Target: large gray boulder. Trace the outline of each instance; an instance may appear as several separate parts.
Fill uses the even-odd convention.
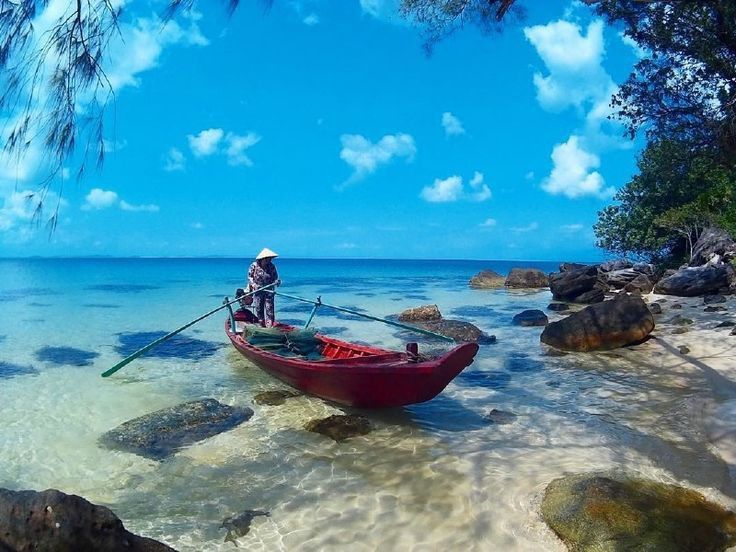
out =
[[[513,268],[507,277],[504,286],[510,288],[545,288],[549,286],[549,279],[547,275],[539,269],[527,268]]]
[[[608,350],[639,342],[648,336],[655,327],[653,315],[640,297],[619,294],[614,299],[589,306],[561,320],[548,324],[540,336],[541,342],[559,349],[574,351]]]
[[[0,489],[0,551],[70,552],[83,551],[130,552],[170,552],[175,550],[160,542],[131,533],[125,529],[121,520],[108,508],[96,505],[79,496],[66,494],[54,489],[38,492],[30,490],[18,491]]]
[[[551,274],[549,277],[549,283],[554,300],[578,303],[596,303],[604,300],[604,290],[608,287],[601,281],[598,268],[595,266],[590,266]]]
[[[470,287],[478,289],[495,289],[504,287],[505,277],[489,269],[481,271],[470,279],[469,283]]]
[[[693,267],[682,269],[671,275],[660,280],[654,287],[654,292],[660,294],[690,297],[703,295],[713,293],[728,287],[728,270],[724,267]]]
[[[542,518],[567,546],[570,551],[581,552],[654,551],[660,552],[723,551],[736,543],[736,514],[708,501],[699,493],[682,487],[651,481],[618,476],[591,474],[578,474],[554,480],[547,486],[541,505]]]
[[[130,452],[152,459],[161,460],[173,454],[183,447],[202,440],[233,428],[250,418],[253,414],[253,410],[246,407],[233,407],[223,404],[211,398],[181,404],[145,415],[126,422],[102,435],[98,440],[99,444],[108,448]]]

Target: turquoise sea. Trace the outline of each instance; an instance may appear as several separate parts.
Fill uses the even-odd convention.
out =
[[[99,374],[142,345],[216,307],[244,283],[247,259],[0,259],[0,488],[44,490],[53,487],[110,507],[132,532],[159,539],[180,550],[233,550],[233,543],[225,543],[222,521],[245,510],[268,510],[271,517],[259,517],[237,544],[250,550],[565,550],[538,515],[543,488],[554,478],[582,471],[620,469],[663,481],[685,483],[727,504],[734,492],[724,463],[712,453],[691,412],[710,391],[697,375],[668,375],[646,367],[646,357],[620,352],[552,356],[539,344],[540,329],[511,326],[512,315],[529,308],[545,309],[551,298],[549,291],[470,290],[467,280],[484,267],[506,274],[513,265],[555,271],[559,263],[490,261],[278,260],[282,291],[387,316],[421,304],[437,304],[445,317],[470,321],[497,338],[497,343],[483,346],[474,364],[433,401],[401,409],[363,412],[374,426],[373,433],[338,443],[304,430],[305,422],[342,411],[334,405],[305,395],[278,406],[253,405],[254,394],[285,386],[254,367],[233,350],[223,333],[223,315],[217,314],[185,331],[179,347],[155,349],[107,380]],[[207,397],[255,409],[253,418],[235,429],[194,445],[161,462],[98,447],[98,436],[128,419],[183,402]],[[391,327],[324,310],[316,317],[316,326],[329,334],[391,348],[403,348],[405,337]],[[307,318],[303,304],[277,299],[277,319],[294,322]]]

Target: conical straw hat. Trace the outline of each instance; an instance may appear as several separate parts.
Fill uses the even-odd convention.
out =
[[[265,258],[273,258],[278,257],[278,254],[271,250],[267,248],[265,248],[256,256],[256,260],[259,260]]]

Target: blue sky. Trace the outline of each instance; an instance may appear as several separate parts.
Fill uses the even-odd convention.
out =
[[[107,122],[108,155],[102,170],[64,183],[60,223],[52,239],[29,223],[30,209],[22,199],[43,174],[43,159],[37,145],[19,165],[0,158],[0,256],[53,255],[252,256],[265,245],[288,257],[441,258],[557,260],[596,260],[605,255],[594,247],[592,228],[597,213],[633,174],[639,145],[623,139],[620,125],[606,121],[608,98],[629,72],[639,52],[577,2],[531,2],[527,18],[498,36],[482,36],[471,27],[439,44],[430,58],[424,54],[419,30],[392,16],[393,2],[375,0],[303,0],[299,2],[277,1],[267,14],[256,3],[244,2],[229,20],[219,6],[207,5],[163,27],[157,16],[163,5],[138,2],[126,5],[121,43],[115,43],[106,67],[116,88],[117,103]],[[65,0],[52,0],[48,10],[65,10]]]

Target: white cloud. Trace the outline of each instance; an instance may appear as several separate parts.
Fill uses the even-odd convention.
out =
[[[561,226],[561,229],[567,232],[577,232],[583,229],[583,225],[581,224],[567,224]]]
[[[444,202],[453,202],[459,200],[463,193],[463,184],[462,177],[458,176],[452,176],[445,179],[435,179],[433,185],[422,189],[420,196],[426,201],[435,203]]]
[[[479,224],[479,226],[488,228],[492,227],[496,227],[497,223],[496,219],[490,218],[488,218],[483,222]]]
[[[450,136],[461,135],[465,133],[465,130],[460,120],[454,115],[450,112],[444,112],[441,119],[442,125],[445,131],[446,136]]]
[[[179,149],[172,147],[168,152],[166,156],[165,161],[164,170],[169,172],[176,171],[182,171],[185,169],[186,159],[183,153]]]
[[[537,91],[537,98],[542,107],[550,111],[557,112],[572,106],[582,109],[602,101],[608,102],[616,85],[601,64],[605,50],[603,38],[603,22],[598,19],[589,25],[585,35],[579,25],[563,20],[558,20],[547,24],[524,28],[524,33],[544,62],[549,74],[535,73],[533,78]]]
[[[261,141],[261,137],[252,132],[242,136],[229,132],[225,139],[228,145],[226,152],[228,163],[233,166],[252,166],[253,162],[244,152],[249,148]]]
[[[551,156],[553,163],[553,168],[550,174],[542,184],[542,188],[549,193],[555,195],[563,195],[571,199],[587,196],[592,196],[600,198],[611,198],[616,191],[613,187],[604,188],[605,184],[604,180],[600,173],[593,170],[599,167],[600,161],[598,156],[585,150],[580,144],[580,137],[572,134],[567,142],[555,145]]]
[[[435,179],[433,184],[422,189],[420,197],[429,202],[436,203],[442,203],[453,202],[461,200],[467,200],[481,202],[490,199],[491,195],[491,191],[488,186],[484,183],[484,175],[477,170],[470,181],[468,191],[463,185],[463,178],[457,175],[451,176],[445,179]]]
[[[20,222],[28,222],[32,220],[36,203],[33,199],[33,192],[28,189],[23,191],[13,192],[4,198],[3,206],[0,210],[0,231],[8,231]]]
[[[139,18],[132,24],[121,24],[119,35],[115,34],[114,41],[110,46],[110,60],[105,64],[107,75],[114,89],[119,89],[125,86],[140,86],[139,74],[157,66],[162,52],[167,46],[179,44],[204,47],[210,43],[201,32],[197,22],[202,17],[199,13],[192,11],[181,15],[184,26],[172,19],[165,23],[159,17]]]
[[[520,227],[513,227],[511,230],[516,233],[527,233],[532,232],[538,229],[540,225],[536,222],[532,222],[526,226]]]
[[[471,195],[471,199],[479,202],[485,201],[491,198],[491,192],[488,186],[484,182],[484,176],[482,172],[475,171],[474,175],[470,182],[470,186],[473,191]]]
[[[621,40],[624,44],[628,46],[632,49],[634,54],[637,58],[642,59],[649,56],[649,52],[633,39],[622,32],[618,32],[619,36]]]
[[[310,13],[310,14],[306,16],[303,20],[303,23],[307,25],[308,26],[313,26],[319,24],[320,20],[318,15],[314,13]]]
[[[121,199],[120,204],[121,210],[133,212],[157,212],[160,210],[158,206],[153,204],[149,204],[135,205],[129,203]]]
[[[362,135],[344,134],[340,138],[342,146],[340,153],[340,158],[353,168],[353,173],[343,186],[360,180],[366,176],[373,173],[381,165],[388,164],[392,159],[405,157],[410,163],[417,151],[413,137],[408,134],[401,133],[394,135],[385,135],[375,144],[371,142]]]
[[[363,12],[375,18],[392,22],[400,22],[399,14],[400,4],[401,0],[360,0],[360,5]]]
[[[98,210],[108,208],[114,205],[118,202],[118,196],[116,192],[99,188],[93,188],[85,197],[85,203],[80,207],[84,210]]]
[[[213,128],[209,129],[203,130],[196,135],[189,135],[187,136],[190,148],[196,157],[202,157],[211,155],[217,151],[218,146],[224,135],[223,129],[219,128]]]

